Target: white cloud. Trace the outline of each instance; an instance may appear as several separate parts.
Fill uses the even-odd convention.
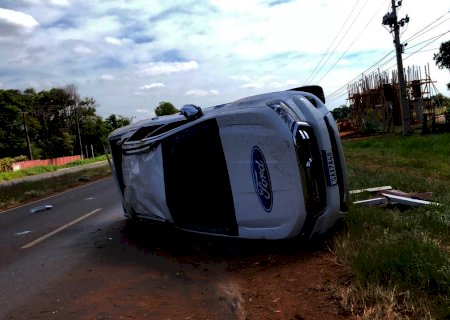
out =
[[[148,84],[140,87],[139,89],[142,90],[148,90],[156,88],[162,88],[166,86],[162,83],[150,83],[152,84]]]
[[[217,96],[219,95],[219,91],[215,89],[205,90],[195,89],[191,89],[186,92],[185,95],[190,96],[198,96],[202,97],[211,96]]]
[[[39,24],[36,19],[32,16],[28,14],[18,11],[8,9],[0,8],[0,35],[5,36],[27,32],[34,30]]]
[[[195,97],[196,103],[206,106],[232,101],[249,95],[292,88],[304,84],[329,46],[354,6],[354,1],[334,1],[330,0],[310,1],[292,0],[279,5],[268,5],[268,0],[227,1],[215,0],[190,1],[122,0],[98,1],[62,0],[7,0],[8,9],[0,9],[0,81],[9,88],[24,89],[31,85],[41,90],[76,82],[82,95],[94,97],[102,106],[98,112],[122,114],[129,116],[145,115],[134,111],[142,106],[150,108],[159,101],[169,101],[176,105],[183,105],[188,97]],[[349,82],[393,49],[391,34],[381,26],[381,18],[388,10],[388,5],[379,1],[368,1],[366,5],[361,0],[348,23],[357,18],[344,37],[337,42],[338,47],[326,65],[310,84],[321,84],[328,95]],[[399,18],[409,15],[411,19],[406,30],[402,28],[403,42],[449,10],[448,0],[429,0],[425,7],[421,1],[404,1],[399,14]],[[404,62],[406,68],[414,64],[422,67],[429,63],[431,77],[440,91],[447,96],[448,70],[438,70],[435,66],[432,51],[415,54]],[[445,22],[409,41],[404,57],[419,47],[411,47],[449,30]],[[441,42],[450,40],[449,33],[424,49],[437,48]],[[363,35],[357,40],[340,62],[335,63],[361,31]],[[396,63],[393,59],[381,71]],[[318,83],[333,64],[334,68]],[[345,102],[345,95],[336,105]],[[447,15],[437,23],[449,19]]]
[[[150,63],[140,66],[140,70],[139,72],[142,76],[146,76],[165,75],[175,73],[185,72],[198,69],[200,67],[196,61],[190,61],[188,62],[154,62]]]
[[[138,113],[149,113],[150,111],[146,109],[136,109],[135,111]]]
[[[105,37],[105,42],[111,45],[118,46],[122,46],[128,44],[132,42],[132,40],[127,38],[118,38],[107,36],[109,37]]]
[[[70,1],[68,0],[49,0],[49,3],[55,6],[63,7],[67,7],[70,6]]]
[[[106,81],[110,81],[115,80],[115,77],[113,75],[107,74],[103,74],[98,78],[101,80]]]
[[[88,55],[94,53],[92,52],[94,51],[87,47],[82,45],[79,45],[74,48],[75,53],[83,55]]]

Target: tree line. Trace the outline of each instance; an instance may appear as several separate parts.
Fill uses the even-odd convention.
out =
[[[131,123],[131,119],[123,116],[112,114],[104,119],[97,114],[95,98],[89,97],[81,98],[76,87],[72,84],[62,88],[54,88],[37,92],[34,88],[29,88],[23,91],[12,89],[0,89],[0,158],[25,155],[30,159],[38,159],[53,158],[71,155],[79,155],[90,156],[104,153],[104,146],[107,141],[107,136],[112,130]]]

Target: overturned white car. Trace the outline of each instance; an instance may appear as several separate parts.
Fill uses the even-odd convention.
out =
[[[257,239],[278,239],[294,237],[301,235],[308,237],[326,232],[348,209],[348,186],[344,158],[337,128],[331,114],[324,104],[323,91],[319,86],[309,86],[286,91],[257,95],[226,104],[204,109],[191,105],[183,106],[180,114],[149,119],[116,130],[109,135],[109,140],[113,162],[113,171],[120,193],[126,217],[140,219],[147,219],[168,222],[179,228],[202,233]]]

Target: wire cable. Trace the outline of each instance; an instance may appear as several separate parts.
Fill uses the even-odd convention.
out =
[[[378,12],[381,10],[382,6],[381,5],[372,17],[364,27],[365,28],[362,28],[360,32],[357,36],[351,43],[344,52],[329,69],[317,82],[318,83],[320,83],[334,68],[342,59],[347,53],[349,50],[364,32],[368,25],[373,21],[376,16],[378,16]]]
[[[407,39],[404,41],[411,41],[418,37],[429,31],[424,32],[426,31],[425,30],[444,17],[449,13],[447,12],[430,23]],[[445,20],[436,26],[433,27],[430,31],[436,27],[449,20],[450,19],[447,19]]]
[[[325,62],[322,64],[317,72],[311,76],[309,82],[304,83],[306,84],[311,83],[320,72],[327,63],[336,50],[340,43],[344,40],[352,26],[353,26],[355,22],[359,17],[363,9],[365,8],[368,1],[369,0],[366,0],[346,30],[344,34],[338,42],[332,51],[328,56]]]
[[[325,57],[329,52],[331,48],[334,44],[340,33],[344,27],[347,23],[357,6],[360,0],[357,0],[356,3],[350,13],[347,17],[345,21],[337,33],[335,37],[326,51],[322,56],[322,57],[314,69],[308,77],[304,84],[305,85],[306,85],[311,77],[315,72],[319,66],[322,62]]]

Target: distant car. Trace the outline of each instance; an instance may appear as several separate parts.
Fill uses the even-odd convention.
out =
[[[348,205],[348,185],[344,157],[336,124],[324,103],[322,87],[309,86],[290,90],[253,96],[230,103],[204,109],[193,105],[184,105],[178,115],[155,117],[116,130],[108,136],[113,162],[113,171],[120,193],[125,215],[131,218],[156,220],[170,223],[179,228],[201,233],[256,239],[280,239],[301,236],[308,237],[326,232],[346,213]]]

